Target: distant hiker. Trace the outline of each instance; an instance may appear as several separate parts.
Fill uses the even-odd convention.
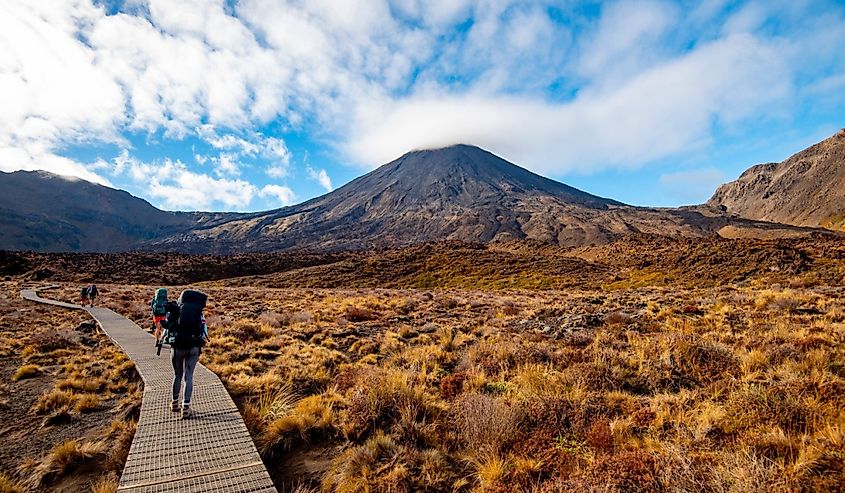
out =
[[[194,290],[186,290],[181,293],[175,306],[171,302],[167,302],[166,326],[168,333],[168,340],[172,348],[171,360],[174,371],[172,394],[171,411],[176,412],[180,410],[179,399],[183,378],[185,383],[184,393],[181,408],[181,419],[188,419],[191,415],[191,400],[193,388],[193,374],[201,352],[201,348],[207,339],[207,328],[203,312],[207,299],[207,294]]]
[[[79,301],[82,306],[86,305],[88,301],[88,292],[89,286],[81,287],[81,291]]]
[[[155,335],[156,342],[161,338],[163,328],[159,325],[166,320],[166,304],[168,301],[168,292],[166,288],[157,288],[151,302],[152,318],[153,322],[152,331]]]
[[[94,307],[96,298],[98,295],[98,291],[97,286],[92,284],[88,287],[87,291],[87,295],[90,306]]]

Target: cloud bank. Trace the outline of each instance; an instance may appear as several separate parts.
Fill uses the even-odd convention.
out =
[[[0,170],[43,168],[107,184],[122,174],[117,161],[132,158],[132,135],[177,142],[187,138],[200,138],[214,153],[197,155],[194,163],[162,157],[152,161],[158,181],[150,193],[174,207],[248,207],[254,197],[275,197],[282,205],[294,199],[284,181],[291,177],[293,157],[285,136],[295,131],[332,147],[337,160],[370,169],[411,149],[472,142],[544,174],[591,173],[614,168],[636,168],[712,143],[715,134],[761,120],[789,118],[790,110],[814,98],[841,107],[845,64],[845,14],[838,2],[791,2],[787,1],[703,2],[693,9],[681,1],[602,2],[597,10],[586,3],[506,0],[450,1],[394,0],[244,0],[233,4],[224,0],[136,0],[104,4],[90,0],[54,2],[7,0],[0,9]],[[105,144],[122,150],[114,159],[88,161],[69,158],[66,148]],[[246,177],[244,158],[262,160],[262,179]],[[329,191],[333,183],[325,170],[301,169]],[[209,188],[203,195],[191,187],[198,182]],[[173,199],[170,193],[185,190],[185,200]]]

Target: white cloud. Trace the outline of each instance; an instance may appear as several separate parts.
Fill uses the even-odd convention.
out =
[[[281,206],[287,206],[295,203],[295,194],[289,187],[272,184],[270,184],[263,187],[259,193],[260,196],[265,197],[275,198]]]
[[[249,189],[245,180],[233,180],[245,158],[266,160],[261,167],[272,179],[288,176],[292,158],[284,140],[255,130],[274,127],[315,135],[313,141],[333,142],[353,160],[373,167],[412,149],[462,142],[478,144],[543,173],[592,172],[612,167],[636,167],[710,143],[714,126],[730,127],[774,117],[789,118],[789,106],[824,89],[828,106],[841,105],[841,81],[831,74],[843,74],[845,30],[842,11],[833,1],[821,7],[808,2],[746,2],[725,18],[726,1],[710,0],[683,16],[677,1],[604,2],[597,20],[567,2],[527,2],[520,0],[435,0],[308,1],[244,0],[234,4],[220,0],[133,0],[124,11],[111,16],[94,0],[59,2],[10,0],[0,3],[0,165],[7,169],[45,167],[99,181],[99,163],[78,163],[61,155],[67,147],[88,143],[125,144],[126,132],[139,132],[176,140],[193,134],[206,141],[218,155],[196,156],[197,163],[214,158],[216,187],[234,192],[218,195],[241,208]],[[328,176],[319,183],[330,189]]]
[[[244,180],[236,179],[214,178],[206,174],[191,172],[183,162],[166,159],[160,162],[150,163],[141,161],[131,156],[127,150],[123,150],[119,156],[114,159],[114,169],[113,174],[117,176],[126,175],[139,186],[143,187],[150,197],[160,200],[160,204],[167,208],[186,210],[208,210],[219,204],[230,210],[245,210],[258,192],[254,185]]]
[[[326,171],[323,169],[316,170],[308,166],[306,170],[310,178],[318,182],[327,192],[331,192],[333,189],[332,181]]]
[[[386,163],[412,148],[440,147],[458,143],[476,144],[542,173],[587,172],[612,167],[635,167],[649,161],[700,146],[708,141],[713,118],[728,123],[751,115],[790,94],[789,76],[778,51],[749,35],[739,35],[711,43],[689,54],[639,74],[620,87],[606,92],[585,92],[571,102],[554,105],[534,99],[518,97],[494,97],[484,94],[447,97],[423,95],[359,108],[355,127],[346,149],[365,163]]]
[[[618,1],[603,7],[600,21],[596,33],[584,37],[581,43],[582,48],[577,65],[577,71],[599,86],[606,87],[621,83],[626,79],[666,59],[664,38],[678,22],[678,14],[675,7],[666,1],[648,0],[640,2]]]
[[[273,164],[268,166],[265,171],[268,177],[276,179],[280,179],[286,177],[288,173],[288,167],[277,164]]]
[[[267,175],[272,178],[279,179],[287,176],[290,165],[291,155],[283,140],[271,137],[269,138],[264,138],[262,142],[262,149],[261,154],[269,160],[270,164],[266,169]]]
[[[59,175],[79,177],[88,181],[112,187],[112,183],[108,179],[93,171],[103,169],[100,160],[88,164],[80,163],[64,157],[56,155],[44,149],[32,148],[6,147],[0,146],[0,171],[10,172],[20,170],[45,170]]]
[[[229,153],[222,153],[217,157],[212,159],[215,166],[215,173],[218,177],[227,176],[236,176],[240,175],[240,166],[237,160],[237,156]]]

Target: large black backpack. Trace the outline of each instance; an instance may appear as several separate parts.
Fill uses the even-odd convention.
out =
[[[175,324],[171,324],[170,331],[175,333],[172,334],[172,346],[177,349],[189,349],[193,347],[200,347],[204,344],[203,323],[203,313],[207,300],[207,294],[194,290],[185,290],[181,294],[177,302],[179,312],[176,316]]]

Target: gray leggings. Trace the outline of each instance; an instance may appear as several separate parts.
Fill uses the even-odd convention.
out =
[[[183,375],[185,383],[184,403],[190,403],[193,387],[193,374],[200,355],[200,347],[194,347],[190,349],[173,349],[171,359],[174,371],[174,376],[172,389],[173,391],[173,400],[177,401],[179,397]]]

